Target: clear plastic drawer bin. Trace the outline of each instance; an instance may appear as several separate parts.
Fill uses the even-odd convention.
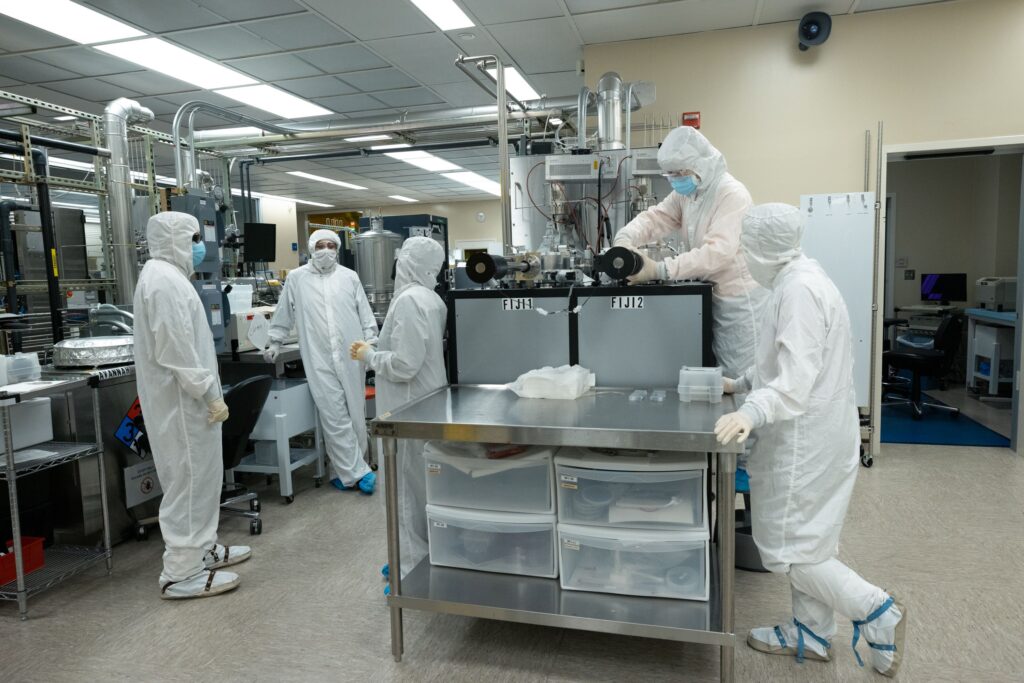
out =
[[[478,511],[427,505],[430,562],[434,565],[493,572],[550,578],[558,576],[555,533],[555,515],[532,515]]]
[[[533,448],[522,454],[498,459],[488,459],[482,446],[475,444],[463,446],[445,443],[429,442],[424,449],[424,465],[426,469],[427,504],[474,509],[523,513],[552,514],[555,510],[555,503],[552,449]]]

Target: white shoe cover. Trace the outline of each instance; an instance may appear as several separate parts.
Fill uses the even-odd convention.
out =
[[[240,580],[237,574],[228,571],[204,570],[192,578],[177,582],[166,581],[161,577],[161,591],[160,598],[165,599],[184,599],[209,597],[230,591],[240,586]]]
[[[775,627],[764,627],[752,629],[748,635],[747,642],[750,647],[758,651],[769,654],[784,655],[796,657],[798,653],[799,633],[797,628],[793,623],[788,624],[781,624]],[[803,655],[805,659],[825,662],[830,661],[830,651],[808,634],[804,634],[804,646]],[[782,636],[782,642],[779,638],[778,631]]]
[[[218,569],[238,564],[251,558],[251,547],[247,546],[233,546],[227,547],[216,543],[213,548],[204,555],[203,561],[206,569]]]

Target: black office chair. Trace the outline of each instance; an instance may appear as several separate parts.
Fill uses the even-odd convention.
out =
[[[932,377],[943,380],[950,371],[960,347],[963,330],[963,317],[954,313],[943,318],[934,336],[934,350],[921,349],[890,351],[883,354],[884,365],[892,372],[907,370],[912,374],[909,389],[887,387],[887,395],[883,405],[910,405],[913,411],[913,419],[920,420],[926,407],[950,413],[951,418],[959,417],[960,410],[946,405],[922,400],[921,381],[922,377]],[[903,393],[910,391],[906,397],[892,396],[892,392]]]
[[[229,411],[229,419],[222,424],[223,465],[226,472],[238,466],[248,452],[249,437],[258,420],[271,389],[273,379],[268,375],[260,375],[246,379],[231,386],[224,392],[224,399]],[[258,495],[240,484],[233,482],[224,482],[221,495],[221,510],[223,514],[250,518],[250,534],[255,535],[261,534],[262,528]],[[235,507],[247,502],[248,509]]]

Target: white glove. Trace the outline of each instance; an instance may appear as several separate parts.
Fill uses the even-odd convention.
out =
[[[729,443],[735,438],[738,444],[745,442],[749,435],[753,427],[751,419],[745,414],[739,411],[723,415],[717,422],[715,426],[715,432],[718,442],[724,445]]]
[[[362,362],[366,362],[367,357],[372,350],[372,346],[365,341],[360,340],[353,343],[350,348],[350,356],[352,360],[357,360]]]
[[[739,389],[741,384],[741,380],[723,377],[723,394],[732,394],[736,393]]]
[[[208,403],[208,422],[212,424],[225,422],[229,416],[229,410],[222,398],[216,398]]]
[[[264,359],[269,363],[275,363],[281,351],[281,344],[278,342],[271,342],[268,347],[264,350],[263,355]]]
[[[636,274],[627,278],[628,285],[633,285],[650,281],[667,279],[667,272],[666,267],[663,262],[654,261],[638,252],[634,249],[629,249],[642,257],[643,263],[642,269]]]

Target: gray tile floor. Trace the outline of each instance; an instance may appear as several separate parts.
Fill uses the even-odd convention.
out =
[[[383,511],[379,501],[329,488],[315,490],[305,478],[294,505],[284,507],[273,494],[266,497],[264,535],[254,540],[254,559],[238,568],[244,583],[235,593],[201,601],[167,602],[156,598],[161,550],[159,539],[117,546],[112,578],[97,569],[32,601],[30,621],[21,624],[13,604],[0,602],[0,681],[322,681],[485,681],[489,683],[559,681],[717,681],[719,656],[714,648],[406,612],[406,659],[397,665],[390,658],[387,617],[378,570],[384,558]],[[1021,681],[1024,663],[1024,461],[1006,450],[888,445],[870,470],[862,470],[843,536],[842,558],[868,578],[901,596],[911,613],[907,655],[900,681]],[[868,669],[858,669],[849,648],[851,625],[843,623],[834,643],[834,662],[798,664],[787,658],[765,656],[740,645],[735,656],[738,681],[882,681]],[[737,631],[786,619],[790,609],[785,577],[738,572],[737,577]],[[249,543],[244,522],[227,519],[222,525],[223,541]]]

